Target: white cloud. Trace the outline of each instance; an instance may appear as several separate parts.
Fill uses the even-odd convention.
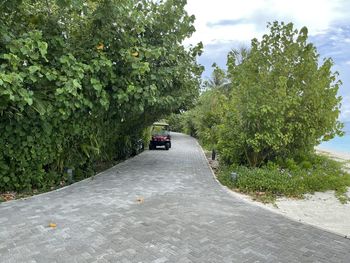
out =
[[[341,110],[341,119],[350,121],[350,92],[348,88],[350,85],[350,78],[348,73],[350,62],[350,53],[348,47],[350,40],[350,0],[244,0],[187,0],[188,4],[186,8],[189,14],[194,14],[196,17],[195,25],[196,31],[190,39],[186,40],[184,44],[195,44],[202,41],[204,45],[204,54],[199,58],[199,62],[205,66],[206,70],[202,76],[210,78],[212,62],[216,62],[220,66],[225,68],[226,58],[228,51],[232,48],[236,48],[240,46],[249,46],[251,39],[255,37],[259,39],[263,34],[267,32],[266,26],[268,22],[278,21],[293,22],[296,28],[307,26],[309,30],[310,40],[315,43],[322,57],[332,57],[336,64],[335,69],[339,71],[343,84],[339,90],[339,94],[344,97]]]
[[[344,96],[342,102],[341,112],[340,116],[340,120],[346,121],[350,121],[350,96]]]
[[[197,30],[190,39],[186,41],[186,44],[190,43],[194,44],[202,41],[204,44],[215,43],[219,41],[248,41],[254,37],[260,37],[265,31],[266,23],[271,22],[276,20],[288,22],[292,22],[299,28],[306,25],[309,29],[310,34],[318,34],[327,30],[332,22],[342,19],[347,19],[346,7],[344,11],[344,5],[349,4],[345,1],[337,0],[296,0],[292,1],[288,0],[249,0],[245,1],[237,0],[217,0],[213,1],[193,0],[189,0],[186,8],[189,14],[194,14],[196,18],[195,26]],[[219,25],[221,21],[229,21],[233,22],[225,25]],[[216,27],[212,25],[219,23]]]

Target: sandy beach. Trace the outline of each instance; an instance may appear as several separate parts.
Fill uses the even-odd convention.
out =
[[[285,216],[296,221],[306,223],[330,232],[338,234],[345,237],[350,238],[350,202],[343,204],[335,197],[334,191],[321,192],[317,192],[314,194],[307,194],[304,199],[279,198],[274,204],[264,204],[254,200],[249,196],[229,190],[231,194],[248,202]],[[350,172],[350,153],[335,152],[318,148],[316,151],[320,154],[326,155],[339,161],[346,163],[345,165]],[[348,189],[347,195],[350,197],[350,187]]]
[[[349,161],[350,159],[350,153],[337,151],[325,149],[317,147],[316,146],[316,151],[321,154],[323,154],[333,158],[338,159],[342,161]]]
[[[325,155],[331,157],[331,158],[341,162],[344,162],[345,164],[344,166],[348,169],[350,170],[350,153],[337,151],[320,148],[321,147],[316,147],[316,152],[322,155]]]
[[[284,215],[295,220],[309,224],[343,236],[350,237],[350,201],[346,204],[341,204],[334,194],[334,191],[329,191],[325,192],[317,192],[313,195],[309,194],[305,195],[305,199],[295,199],[281,198],[276,201],[276,206],[269,204],[263,206],[273,211]],[[326,155],[337,160],[337,161],[346,162],[345,166],[350,170],[350,153],[346,153],[326,150],[317,147],[316,151],[320,154]],[[350,188],[348,188],[347,194],[350,198]]]

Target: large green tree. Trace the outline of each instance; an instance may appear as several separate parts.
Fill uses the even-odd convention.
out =
[[[192,104],[199,91],[199,79],[202,69],[196,62],[196,57],[201,53],[201,45],[186,49],[181,43],[194,32],[194,17],[187,14],[184,8],[186,0],[155,1],[147,0],[134,1],[130,0],[48,0],[44,1],[28,0],[15,0],[0,2],[0,134],[0,190],[5,190],[49,187],[65,179],[63,171],[65,167],[74,168],[76,176],[85,177],[93,168],[93,162],[124,158],[131,153],[134,142],[143,135],[143,130],[154,121],[172,112],[176,112]]]
[[[228,59],[228,73],[231,85],[231,99],[221,127],[219,144],[222,157],[228,163],[243,163],[253,166],[257,166],[278,156],[284,158],[313,151],[314,147],[324,140],[328,140],[336,135],[341,135],[341,124],[337,121],[340,111],[341,97],[337,95],[338,88],[341,83],[337,78],[337,73],[332,71],[333,62],[329,57],[320,62],[320,58],[314,45],[308,42],[308,32],[306,27],[299,30],[295,29],[292,23],[287,24],[275,22],[268,25],[270,32],[262,37],[261,41],[253,39],[251,43],[251,51],[239,60],[234,52],[230,53]]]

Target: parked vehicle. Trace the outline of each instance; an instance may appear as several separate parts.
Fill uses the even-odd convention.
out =
[[[158,122],[153,124],[151,132],[152,137],[149,144],[149,150],[157,149],[155,148],[158,146],[164,146],[167,151],[171,148],[171,140],[170,129],[169,124],[165,123],[158,123]]]

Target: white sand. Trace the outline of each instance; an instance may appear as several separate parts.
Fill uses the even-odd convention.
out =
[[[321,148],[320,147],[316,147],[316,152],[322,155],[324,155],[332,158],[338,161],[343,162],[346,164],[344,165],[350,172],[350,153],[330,150]]]
[[[350,159],[350,154],[349,152],[345,152],[330,150],[321,147],[317,147],[315,148],[318,153],[322,154],[338,159],[345,161],[349,161]]]
[[[279,199],[276,203],[277,207],[272,206],[271,204],[265,205],[268,208],[276,212],[298,221],[302,222],[345,236],[350,237],[350,203],[345,204],[341,204],[334,194],[334,191],[328,191],[322,193],[318,192],[313,195],[306,195],[304,200],[296,200],[284,198]],[[348,196],[350,196],[350,191],[348,191]]]
[[[253,200],[250,196],[232,191],[227,188],[227,191],[234,196],[247,202],[285,216],[293,220],[311,225],[324,230],[338,234],[342,236],[350,238],[350,203],[345,204],[341,204],[338,199],[334,195],[334,191],[329,191],[322,193],[316,193],[313,195],[306,195],[304,199],[294,199],[282,198],[276,201],[275,205],[271,204],[265,204]],[[348,191],[348,195],[350,195],[350,191]]]
[[[322,193],[318,192],[313,195],[309,194],[305,195],[305,199],[295,199],[281,198],[276,201],[275,205],[271,204],[264,204],[254,201],[248,196],[239,193],[233,192],[234,195],[248,202],[252,202],[257,205],[283,215],[294,220],[315,226],[322,229],[344,236],[350,237],[350,201],[346,204],[341,204],[339,200],[335,196],[333,191],[328,191]],[[347,162],[347,166],[350,170],[350,154],[337,152],[334,152],[317,149],[320,154],[325,154],[337,160]],[[349,187],[347,194],[350,198],[350,189]]]

